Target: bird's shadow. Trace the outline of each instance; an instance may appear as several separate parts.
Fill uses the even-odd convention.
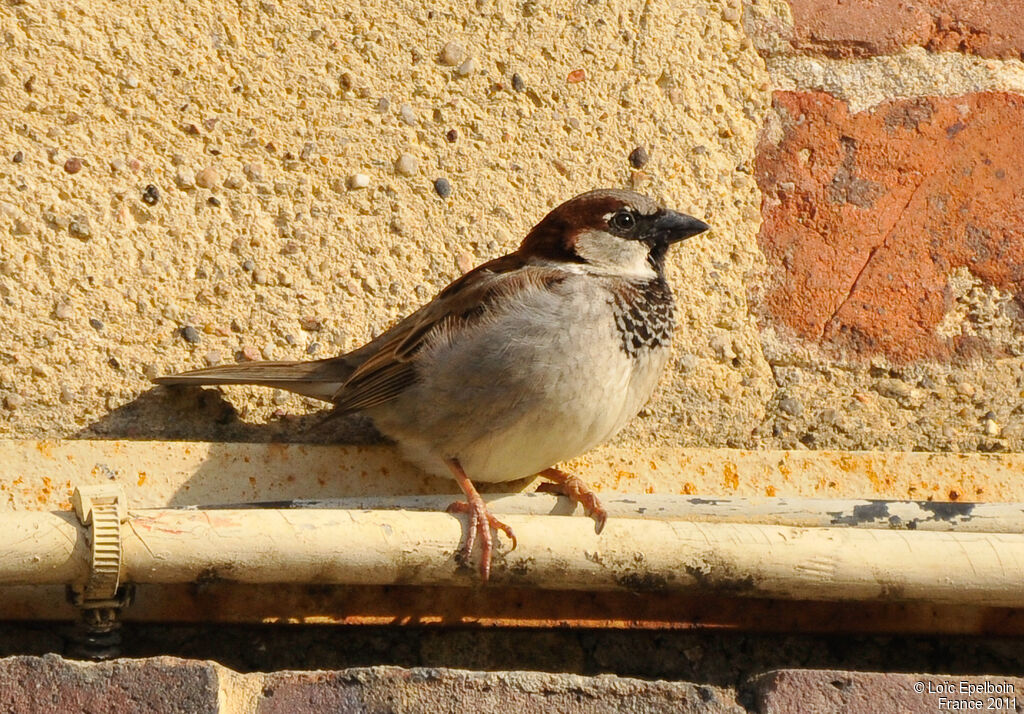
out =
[[[133,400],[109,412],[72,435],[71,439],[94,440],[210,442],[204,449],[204,461],[196,466],[174,465],[157,468],[170,474],[184,468],[175,478],[184,477],[171,496],[151,505],[181,506],[300,499],[325,499],[372,495],[452,494],[455,501],[460,495],[453,479],[429,475],[403,462],[396,451],[361,448],[389,443],[374,427],[369,418],[358,415],[335,416],[329,408],[312,414],[284,415],[259,424],[243,421],[230,401],[216,388],[178,386],[153,388]],[[134,498],[145,503],[148,492],[132,483],[140,469],[124,467],[125,474],[98,463],[98,470],[133,487]],[[522,490],[531,478],[511,483],[482,485],[481,492]],[[329,445],[352,448],[326,451],[320,445]],[[294,444],[293,449],[267,448],[282,444]],[[367,480],[368,472],[378,473],[381,477]],[[152,457],[159,464],[160,455]]]
[[[235,408],[219,389],[196,387],[158,387],[143,393],[133,400],[111,411],[71,435],[71,439],[102,440],[207,441],[214,442],[289,443],[364,445],[387,443],[368,418],[357,415],[336,416],[329,408],[310,414],[283,415],[262,423],[243,422]]]

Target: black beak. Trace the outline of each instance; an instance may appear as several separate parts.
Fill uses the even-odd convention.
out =
[[[663,210],[656,216],[650,230],[656,241],[666,244],[674,243],[697,235],[710,229],[709,225],[694,217],[669,210]]]

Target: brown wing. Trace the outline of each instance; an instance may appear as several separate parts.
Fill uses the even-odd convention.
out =
[[[501,309],[496,304],[499,298],[506,298],[527,290],[546,289],[563,280],[568,274],[556,268],[528,264],[515,253],[488,262],[463,275],[448,286],[432,301],[359,350],[366,357],[333,398],[337,409],[344,412],[370,408],[393,399],[417,380],[414,358],[426,345],[437,339],[447,337]]]

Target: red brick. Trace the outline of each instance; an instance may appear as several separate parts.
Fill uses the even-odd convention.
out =
[[[114,714],[145,712],[149,714],[197,714],[218,712],[218,674],[212,664],[161,657],[143,660],[121,660],[97,664],[69,661],[54,655],[40,657],[23,656],[0,659],[0,712],[16,712],[20,714],[81,714],[87,712]]]
[[[306,673],[290,672],[269,674],[265,680],[263,695],[256,710],[258,714],[317,714],[321,712],[401,711],[418,712],[447,711],[472,711],[480,714],[542,711],[576,713],[626,711],[642,713],[676,712],[680,714],[745,714],[730,692],[716,687],[676,682],[649,682],[625,678],[599,678],[526,672],[487,673],[423,668],[374,667],[333,672]]]
[[[757,151],[756,176],[763,195],[761,230],[758,239],[770,266],[770,276],[760,299],[767,321],[783,324],[798,335],[855,356],[882,354],[900,362],[921,358],[943,358],[997,349],[997,345],[979,345],[976,338],[943,338],[935,330],[952,303],[947,279],[954,269],[965,266],[980,281],[1019,296],[1024,290],[1024,102],[1024,96],[1001,93],[981,93],[949,98],[931,97],[887,102],[868,111],[851,114],[845,102],[823,93],[778,92],[773,100],[782,130],[765,132]]]
[[[971,685],[983,685],[986,681],[993,687],[1008,687],[1012,693],[1006,695],[1012,700],[1024,693],[1024,679],[1011,677],[979,676],[963,677],[911,674],[870,673],[827,670],[779,670],[762,675],[754,683],[756,710],[759,714],[788,714],[792,712],[843,712],[847,714],[932,714],[938,711],[987,711],[996,709],[984,705],[990,704],[989,697],[1002,698],[1003,694],[960,693],[961,682]],[[947,702],[980,703],[980,707],[969,709],[947,706],[941,708],[940,697],[945,697]],[[1004,702],[1001,711],[1016,711],[1015,707]],[[954,693],[943,691],[951,687]]]
[[[905,46],[921,46],[933,51],[958,51],[987,57],[1018,58],[1024,56],[1024,15],[1018,3],[1002,0],[865,0],[851,2],[845,0],[790,0],[793,17],[793,35],[791,41],[795,49],[837,57],[860,57],[895,53]]]

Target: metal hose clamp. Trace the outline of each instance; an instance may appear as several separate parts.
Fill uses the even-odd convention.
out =
[[[89,577],[81,593],[83,601],[99,606],[106,601],[116,601],[121,578],[122,556],[121,523],[127,519],[126,499],[122,487],[114,485],[96,485],[75,488],[72,498],[73,507],[82,525],[90,526],[91,544],[91,565]]]
[[[69,586],[69,600],[80,609],[81,619],[72,637],[73,641],[67,654],[94,660],[104,660],[119,656],[121,643],[119,612],[132,600],[132,587],[121,587],[122,555],[122,524],[127,518],[126,498],[122,487],[114,485],[94,485],[75,488],[72,498],[73,507],[81,523],[88,527],[91,547],[91,560],[89,576],[84,586]]]

